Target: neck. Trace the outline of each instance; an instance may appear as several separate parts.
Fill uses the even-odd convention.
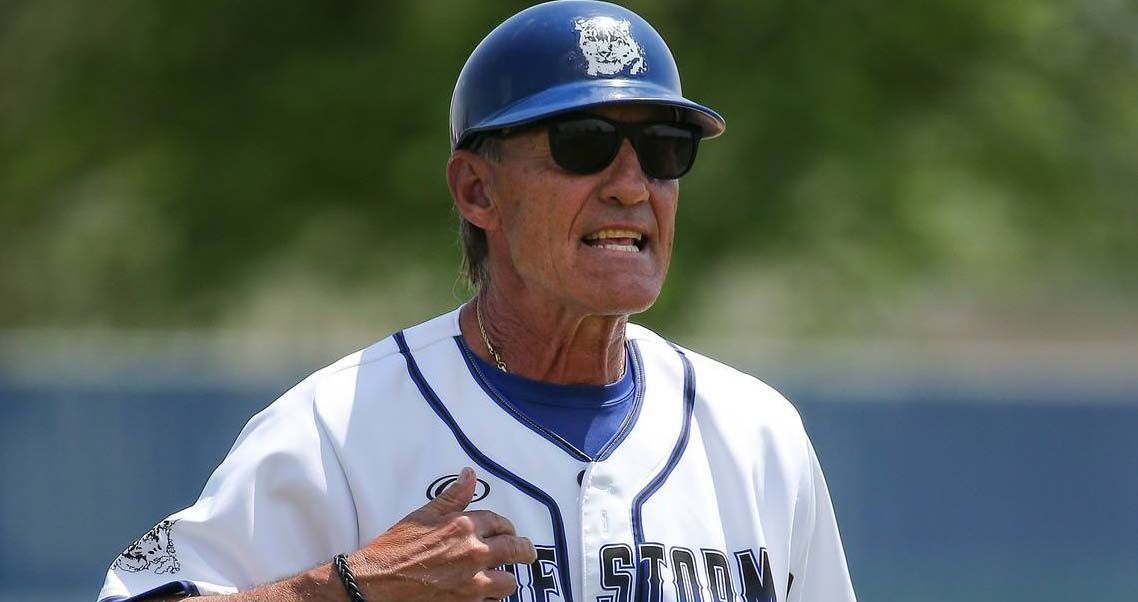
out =
[[[492,286],[487,286],[459,312],[460,327],[467,346],[482,359],[494,365],[494,361],[478,328],[475,304],[479,304],[487,337],[504,362],[510,373],[530,379],[559,384],[578,384],[601,385],[613,383],[620,379],[625,368],[625,330],[627,316],[598,316],[551,305],[523,295],[519,298],[505,298]]]

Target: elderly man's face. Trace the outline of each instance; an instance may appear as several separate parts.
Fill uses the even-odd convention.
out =
[[[625,140],[615,160],[599,173],[582,175],[569,172],[556,165],[551,157],[545,128],[536,128],[502,140],[501,155],[490,187],[500,212],[501,225],[492,254],[506,252],[493,261],[498,269],[511,269],[526,288],[532,288],[564,306],[604,315],[637,313],[650,307],[660,292],[668,268],[673,245],[678,193],[678,180],[656,180],[645,175],[629,140]],[[630,122],[671,119],[672,109],[647,105],[613,105],[590,111],[614,120]],[[629,247],[626,235],[615,231],[637,232],[641,239]],[[596,240],[604,231],[615,239]]]

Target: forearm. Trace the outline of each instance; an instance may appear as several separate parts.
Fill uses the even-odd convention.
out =
[[[466,602],[470,600],[499,600],[513,595],[519,589],[515,575],[498,567],[517,564],[530,565],[538,560],[536,549],[528,538],[518,536],[512,523],[504,517],[488,510],[466,510],[474,495],[477,479],[472,469],[465,468],[458,479],[440,494],[398,522],[390,529],[347,557],[347,563],[364,598],[371,600],[398,600],[402,602]],[[284,580],[229,595],[203,597],[205,601],[228,602],[347,602],[351,597],[337,570],[329,562]],[[170,602],[179,598],[161,598],[157,602]]]
[[[349,598],[347,593],[332,565],[328,563],[292,577],[276,582],[259,586],[250,590],[227,595],[207,596],[193,599],[205,602],[346,602]],[[176,602],[186,599],[181,597],[163,597],[151,602]]]

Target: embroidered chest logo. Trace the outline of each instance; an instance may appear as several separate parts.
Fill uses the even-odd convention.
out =
[[[145,534],[137,541],[126,549],[115,561],[112,568],[132,573],[150,570],[157,574],[172,574],[180,571],[180,565],[177,559],[171,528],[177,521],[164,520]]]
[[[633,76],[647,71],[647,64],[643,54],[643,49],[630,34],[630,23],[626,20],[619,20],[605,16],[587,18],[579,18],[574,21],[575,29],[579,34],[579,46],[588,63],[587,74],[591,76],[609,76],[621,73],[626,69]]]
[[[438,478],[429,485],[426,492],[426,496],[429,500],[433,500],[439,495],[449,486],[458,480],[459,475],[453,474]],[[477,479],[474,494],[471,503],[477,502],[485,498],[489,495],[490,489],[489,484],[485,481],[481,479]]]

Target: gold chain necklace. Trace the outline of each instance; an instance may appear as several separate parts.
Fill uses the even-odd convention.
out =
[[[495,350],[490,341],[484,328],[481,310],[481,304],[477,298],[475,300],[475,307],[477,322],[481,336],[486,346],[488,351],[495,361],[497,368],[504,372],[508,372],[507,368],[499,353]]]

